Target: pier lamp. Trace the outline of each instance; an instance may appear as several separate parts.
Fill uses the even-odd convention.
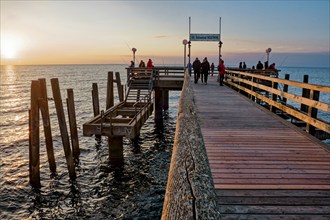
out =
[[[132,48],[133,56],[133,61],[135,65],[135,52],[138,50],[136,48]]]
[[[186,46],[188,43],[188,42],[185,38],[182,43],[183,43],[184,47],[184,69],[186,69]]]
[[[269,49],[266,49],[267,59],[267,63],[269,63],[269,55],[271,51],[271,48],[267,48]]]

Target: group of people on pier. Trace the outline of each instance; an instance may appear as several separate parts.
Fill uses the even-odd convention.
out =
[[[211,73],[212,77],[213,75],[215,66],[213,62],[210,66],[206,56],[201,63],[198,57],[196,57],[196,58],[192,65],[192,69],[194,70],[194,83],[197,84],[200,77],[202,84],[208,85],[207,84],[208,76],[211,71]],[[224,62],[221,58],[219,61],[219,63],[217,68],[218,70],[218,79],[220,86],[224,86],[223,85],[225,70]]]
[[[139,68],[143,68],[147,67],[148,68],[152,68],[154,67],[153,62],[150,58],[147,63],[147,66],[146,66],[144,61],[142,59],[139,64]],[[134,61],[131,61],[131,63],[129,67],[132,68],[136,67],[135,66],[135,65]]]
[[[273,63],[270,65],[269,66],[268,61],[264,62],[264,65],[261,61],[257,61],[259,62],[255,65],[257,66],[252,66],[252,70],[257,69],[257,70],[261,70],[274,69],[275,71],[276,67],[275,69],[275,63]],[[246,69],[246,65],[244,61],[243,63],[243,67],[242,65],[242,62],[240,62],[239,65],[239,69]]]

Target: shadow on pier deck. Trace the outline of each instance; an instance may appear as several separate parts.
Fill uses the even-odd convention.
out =
[[[222,219],[330,219],[330,152],[328,146],[300,129],[296,127],[240,94],[225,86],[220,87],[211,76],[207,85],[199,84],[192,84],[197,113],[205,145],[220,209]]]

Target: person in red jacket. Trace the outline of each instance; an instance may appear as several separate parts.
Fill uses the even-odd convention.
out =
[[[225,70],[224,61],[221,59],[220,59],[218,67],[219,81],[220,86],[224,86],[223,85]]]
[[[153,68],[154,67],[153,64],[152,60],[150,58],[147,63],[147,68]]]

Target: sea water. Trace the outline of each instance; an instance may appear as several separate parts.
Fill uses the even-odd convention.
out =
[[[92,98],[91,91],[93,82],[98,84],[100,104],[100,109],[105,109],[107,75],[109,71],[120,72],[122,83],[126,83],[126,65],[43,65],[39,66],[1,66],[0,99],[0,219],[131,219],[135,218],[146,219],[159,219],[161,214],[174,136],[178,102],[180,97],[180,91],[170,91],[170,108],[164,115],[164,126],[156,126],[152,115],[142,128],[138,141],[133,143],[128,139],[124,138],[124,167],[113,167],[108,164],[108,149],[106,137],[101,142],[97,142],[94,137],[82,137],[82,124],[86,122],[93,117]],[[45,148],[42,126],[40,131],[41,143],[40,160],[41,180],[42,188],[38,190],[32,189],[29,184],[28,155],[28,111],[30,107],[30,91],[31,81],[40,78],[46,79],[55,156],[57,168],[57,174],[54,178],[50,174]],[[81,152],[79,165],[76,169],[77,180],[70,183],[65,159],[50,83],[51,78],[58,78],[61,90],[62,100],[67,97],[66,90],[72,87],[74,95],[80,148]],[[280,78],[284,78],[284,74],[290,74],[290,79],[301,82],[305,74],[309,75],[309,83],[330,86],[330,68],[303,68],[281,67]],[[330,103],[329,94],[320,94],[320,101]],[[320,112],[319,117],[326,121],[330,122],[329,113]],[[289,87],[290,92],[301,95],[301,89]],[[115,99],[118,103],[118,95],[115,89]]]
[[[120,72],[122,84],[126,82],[126,65],[43,65],[41,66],[1,66],[0,113],[0,219],[120,219],[145,218],[160,219],[165,192],[175,130],[178,101],[181,93],[177,91],[170,91],[169,110],[164,113],[163,126],[155,125],[153,116],[150,117],[142,128],[140,136],[133,144],[130,139],[124,138],[124,165],[120,167],[112,167],[108,162],[108,145],[107,138],[102,138],[102,142],[97,142],[94,137],[82,137],[82,125],[93,117],[92,92],[92,83],[98,83],[100,106],[101,111],[105,109],[107,76],[109,71]],[[31,81],[46,78],[54,149],[58,175],[51,177],[46,155],[42,123],[42,119],[40,123],[41,127],[40,134],[40,167],[42,188],[34,191],[29,184],[29,176],[28,111],[30,107],[30,93]],[[65,101],[67,97],[67,89],[72,88],[74,93],[74,97],[80,149],[80,165],[76,168],[77,180],[70,183],[54,104],[50,82],[51,78],[58,78],[65,112],[67,112]],[[118,94],[115,85],[115,102],[118,102]],[[65,118],[68,124],[67,113]]]

